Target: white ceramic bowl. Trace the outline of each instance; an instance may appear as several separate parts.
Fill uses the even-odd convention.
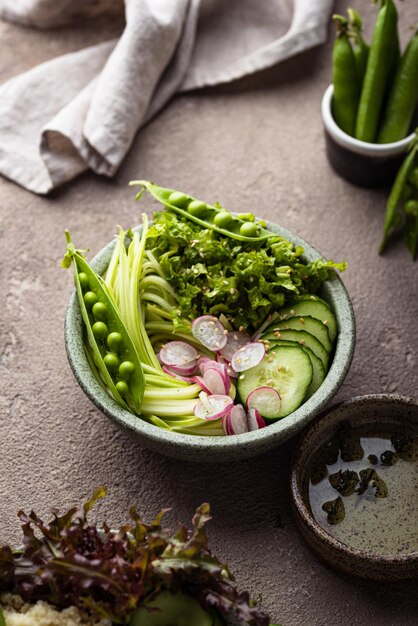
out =
[[[356,185],[368,187],[381,186],[389,186],[393,181],[405,155],[408,145],[414,137],[414,133],[399,141],[387,144],[370,143],[361,141],[352,137],[343,131],[335,122],[332,111],[333,85],[329,85],[324,94],[322,101],[321,110],[325,133],[327,153],[330,164],[339,175]]]
[[[353,310],[349,296],[340,278],[336,275],[325,283],[319,293],[329,303],[337,318],[339,329],[335,351],[331,366],[323,383],[314,395],[290,415],[260,430],[232,436],[203,437],[172,432],[148,423],[121,408],[98,383],[91,370],[86,358],[83,342],[83,325],[78,301],[74,290],[67,309],[65,324],[65,340],[68,358],[75,377],[90,400],[117,425],[127,430],[149,448],[168,456],[198,462],[228,462],[252,457],[268,451],[294,435],[310,422],[315,415],[331,400],[341,385],[348,371],[353,356],[355,341],[355,326]],[[302,246],[305,251],[304,258],[309,262],[322,256],[318,251],[298,236],[269,222],[267,228],[291,241],[297,246]],[[91,263],[96,272],[102,274],[107,267],[115,244],[114,239],[95,257]]]

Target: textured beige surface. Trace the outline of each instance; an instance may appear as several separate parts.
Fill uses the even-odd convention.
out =
[[[206,499],[212,503],[214,519],[210,528],[211,546],[230,564],[240,585],[263,597],[263,604],[284,626],[341,625],[411,626],[416,623],[418,601],[415,588],[408,584],[389,587],[358,582],[338,575],[321,564],[306,548],[296,530],[289,507],[287,476],[294,441],[263,457],[229,466],[205,467],[166,459],[146,451],[112,426],[89,402],[75,382],[66,360],[63,339],[64,310],[72,287],[72,276],[58,267],[64,248],[63,228],[68,227],[77,243],[96,252],[113,236],[117,222],[126,227],[138,221],[139,210],[152,204],[136,206],[127,183],[132,178],[149,178],[209,200],[219,200],[232,210],[250,209],[299,233],[329,257],[348,260],[349,268],[344,279],[354,304],[359,338],[352,368],[337,398],[387,390],[416,396],[418,379],[418,296],[417,265],[411,262],[402,240],[395,241],[382,259],[376,253],[382,227],[385,192],[356,189],[335,176],[326,162],[319,109],[321,96],[330,79],[330,45],[299,57],[264,74],[226,88],[186,95],[175,100],[140,134],[116,179],[109,181],[88,174],[48,199],[35,197],[4,180],[0,180],[1,237],[0,392],[0,540],[16,541],[19,533],[15,512],[20,507],[46,513],[50,505],[69,506],[87,497],[98,484],[107,483],[110,495],[97,511],[113,525],[124,521],[129,505],[135,501],[148,518],[162,507],[173,507],[168,522],[188,521],[195,507]],[[87,24],[56,31],[36,32],[0,23],[0,81],[58,54],[113,37],[121,25],[98,21],[92,33]],[[418,20],[418,7],[403,3],[402,32]],[[346,4],[341,2],[336,7],[340,13]]]

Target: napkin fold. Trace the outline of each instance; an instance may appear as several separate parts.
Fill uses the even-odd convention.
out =
[[[325,41],[332,0],[199,0],[125,0],[126,27],[120,38],[65,55],[42,64],[0,85],[0,173],[34,193],[45,194],[89,168],[99,174],[111,176],[117,171],[140,128],[155,115],[176,93],[232,81],[270,66]],[[0,17],[40,28],[60,25],[83,15],[94,15],[117,8],[117,0],[11,0],[0,0]]]

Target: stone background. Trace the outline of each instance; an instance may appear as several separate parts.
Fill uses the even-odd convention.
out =
[[[21,507],[45,514],[52,504],[63,508],[82,501],[102,482],[108,485],[109,495],[95,513],[115,526],[126,520],[130,503],[136,503],[148,519],[163,507],[173,507],[167,523],[189,522],[195,507],[205,500],[212,503],[211,546],[232,568],[241,587],[262,598],[263,606],[285,626],[342,625],[410,626],[417,623],[418,598],[413,585],[375,585],[342,577],[321,564],[302,542],[291,516],[286,479],[295,439],[265,456],[245,462],[213,467],[170,460],[149,452],[118,430],[92,406],[75,382],[66,359],[63,338],[64,311],[72,288],[72,275],[59,267],[65,246],[63,229],[67,226],[80,247],[90,246],[93,255],[112,237],[117,223],[127,227],[138,222],[139,209],[127,184],[131,178],[148,178],[208,200],[219,200],[231,210],[252,210],[299,233],[327,256],[350,263],[344,281],[353,301],[357,322],[358,340],[354,363],[337,399],[375,392],[417,393],[418,374],[417,335],[418,303],[417,265],[412,263],[402,239],[394,240],[384,258],[376,254],[382,230],[386,191],[357,189],[336,176],[326,161],[320,113],[320,99],[330,80],[331,38],[327,44],[261,74],[225,87],[187,94],[173,100],[158,117],[140,133],[116,178],[108,181],[88,173],[48,198],[37,197],[0,178],[1,243],[0,370],[0,541],[16,541],[20,534],[15,512]],[[43,33],[0,22],[0,82],[52,57],[116,36],[123,28],[122,22],[98,20]],[[412,2],[399,3],[403,42],[418,18],[418,6]],[[370,30],[373,9],[359,0],[353,6],[361,7]],[[348,2],[336,2],[336,12],[344,12]]]

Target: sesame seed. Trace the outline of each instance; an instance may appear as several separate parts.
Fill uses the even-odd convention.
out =
[[[230,289],[230,294],[233,295],[234,295],[235,291],[235,289],[233,288]]]

